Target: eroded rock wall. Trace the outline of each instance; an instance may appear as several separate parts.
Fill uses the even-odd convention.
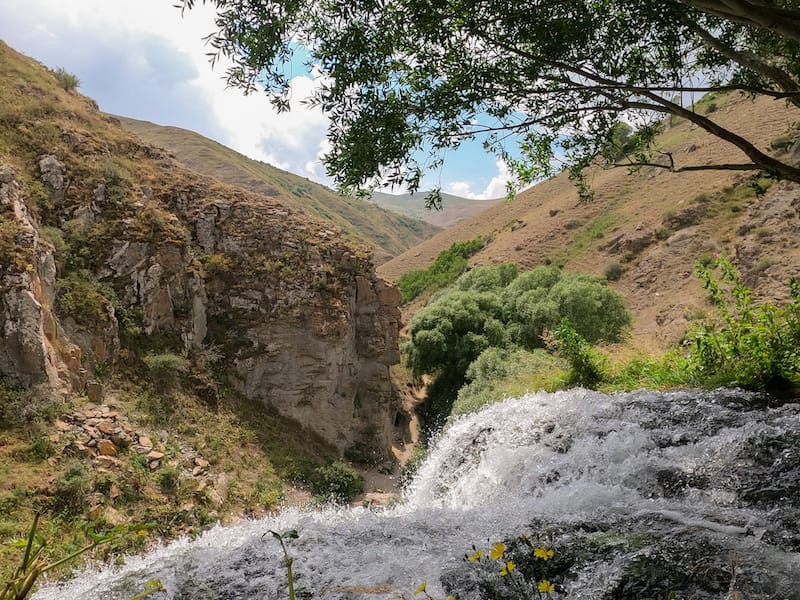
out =
[[[398,361],[399,291],[376,276],[369,251],[345,240],[335,226],[310,219],[275,199],[227,186],[181,167],[165,152],[141,143],[90,106],[79,107],[54,118],[59,133],[31,159],[0,156],[0,332],[0,375],[28,387],[42,383],[61,391],[81,392],[97,370],[140,365],[148,353],[171,352],[184,354],[190,360],[213,357],[215,367],[237,391],[299,421],[345,453],[352,452],[368,459],[388,456],[398,406],[388,368]]]

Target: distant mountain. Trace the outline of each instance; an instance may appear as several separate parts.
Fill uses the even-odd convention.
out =
[[[440,228],[416,215],[398,210],[393,212],[391,206],[376,205],[362,199],[342,196],[323,186],[307,179],[250,158],[200,134],[177,127],[165,126],[121,116],[114,116],[126,128],[148,143],[165,148],[181,162],[194,170],[211,176],[223,182],[242,187],[287,203],[312,216],[333,222],[344,231],[348,238],[368,245],[373,251],[376,264],[380,264],[437,233]]]
[[[465,198],[450,194],[442,193],[443,207],[442,211],[430,210],[425,207],[425,199],[428,192],[418,192],[412,195],[407,193],[396,195],[378,192],[374,192],[370,198],[373,203],[383,208],[428,222],[439,227],[446,228],[501,203],[504,199],[484,200],[478,200]]]

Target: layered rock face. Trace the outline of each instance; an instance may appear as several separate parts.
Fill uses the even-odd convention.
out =
[[[52,310],[55,280],[55,268],[52,249],[49,245],[43,244],[22,197],[22,190],[13,167],[7,164],[0,166],[0,212],[3,216],[2,251],[0,259],[0,329],[3,338],[0,347],[0,373],[12,373],[22,385],[30,386],[46,382],[59,383],[56,360],[51,342],[56,336],[56,325]]]
[[[40,86],[38,93],[55,106],[47,124],[49,136],[31,152],[31,141],[17,136],[21,123],[32,129],[41,125],[41,114],[16,114],[16,128],[0,129],[12,153],[0,156],[0,376],[26,386],[44,383],[55,389],[80,391],[96,369],[133,364],[148,354],[182,353],[192,362],[224,375],[229,385],[309,427],[341,451],[388,455],[398,405],[389,376],[389,366],[398,362],[399,291],[376,276],[368,251],[346,241],[334,226],[310,219],[270,198],[224,185],[182,168],[163,151],[140,142],[101,114],[84,98]],[[29,74],[21,66],[10,86],[23,85],[28,93],[37,82],[18,83]],[[17,59],[7,48],[0,48],[10,63]]]

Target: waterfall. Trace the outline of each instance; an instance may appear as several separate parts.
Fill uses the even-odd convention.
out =
[[[554,598],[631,599],[678,593],[678,597],[800,599],[800,404],[768,408],[765,398],[735,390],[660,392],[645,391],[608,395],[582,389],[551,394],[537,393],[499,403],[452,423],[440,436],[396,507],[377,510],[354,508],[289,509],[265,519],[212,529],[195,540],[181,539],[141,556],[128,558],[122,567],[85,571],[67,583],[44,586],[34,599],[128,600],[151,578],[161,579],[168,599],[287,599],[285,574],[280,546],[267,531],[296,529],[300,536],[290,544],[298,587],[317,598],[346,599],[411,598],[423,580],[433,598],[453,595],[459,600],[523,598],[545,576],[555,585]],[[534,557],[525,544],[553,549],[555,557],[547,564]],[[499,562],[488,557],[490,546],[503,541],[507,552]],[[503,577],[498,570],[512,556],[517,570]],[[474,563],[463,559],[481,548],[487,556]]]

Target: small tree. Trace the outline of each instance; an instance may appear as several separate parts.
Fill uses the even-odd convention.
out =
[[[80,85],[80,81],[77,76],[69,72],[62,68],[57,68],[52,72],[61,87],[65,90],[69,92],[76,90]]]

